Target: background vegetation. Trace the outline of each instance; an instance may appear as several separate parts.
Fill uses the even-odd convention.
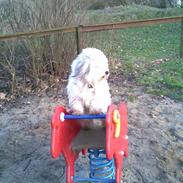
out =
[[[123,5],[123,6],[135,4],[145,5],[153,7],[162,8],[173,7],[180,6],[181,4],[181,0],[99,0],[93,0],[92,2],[89,0],[84,0],[88,5],[88,9],[103,9],[107,7],[111,7]]]
[[[75,55],[76,46],[75,39],[75,34],[70,34],[66,36],[61,33],[53,34],[49,36],[44,36],[21,39],[10,41],[0,41],[0,69],[1,73],[0,80],[0,90],[18,94],[23,92],[29,92],[33,89],[46,88],[56,82],[58,77],[62,78],[66,77],[69,66],[68,60],[72,60]],[[6,34],[46,29],[66,26],[70,25],[79,24],[80,20],[83,15],[80,12],[80,16],[75,17],[76,10],[79,10],[83,6],[76,0],[63,0],[59,1],[55,0],[52,1],[48,0],[9,0],[5,1],[2,1],[0,7],[0,21],[1,23],[0,28],[1,34]]]
[[[183,60],[179,57],[181,34],[181,23],[169,23],[158,25],[145,27],[90,33],[84,34],[84,47],[90,46],[100,48],[106,53],[110,60],[111,71],[122,78],[121,82],[129,82],[139,86],[143,86],[145,91],[153,94],[169,96],[174,99],[183,100]],[[48,29],[70,25],[87,24],[91,24],[123,21],[172,16],[183,15],[183,9],[179,7],[175,1],[158,1],[162,2],[161,6],[155,4],[156,1],[105,1],[93,1],[65,0],[59,1],[55,0],[51,1],[47,0],[35,0],[31,1],[25,0],[10,0],[4,1],[0,0],[0,28],[1,34]],[[0,92],[20,95],[24,93],[29,93],[33,91],[44,90],[50,87],[60,85],[60,82],[67,79],[70,64],[72,60],[76,55],[76,45],[75,34],[65,34],[60,33],[45,36],[26,38],[10,41],[0,41]]]
[[[125,80],[126,81],[139,86],[143,86],[145,91],[153,94],[167,96],[173,99],[183,100],[183,82],[182,78],[183,74],[183,59],[179,57],[180,55],[181,31],[181,23],[166,23],[168,24],[163,24],[144,27],[125,29],[85,34],[85,47],[88,46],[96,45],[106,52],[111,61],[111,68],[115,74],[118,70],[119,77],[123,78],[122,86]],[[153,7],[137,5],[121,6],[111,8],[106,11],[96,10],[88,11],[86,17],[90,17],[86,21],[94,23],[103,23],[108,21],[113,22],[131,20],[137,20],[151,18],[169,17],[172,16],[183,15],[183,9],[178,7],[162,9]]]

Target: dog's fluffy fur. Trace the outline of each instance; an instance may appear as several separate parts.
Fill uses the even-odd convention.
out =
[[[106,113],[108,107],[111,103],[111,96],[109,90],[109,86],[107,80],[109,75],[108,60],[102,51],[95,48],[87,48],[82,50],[82,51],[76,58],[73,62],[71,66],[71,73],[69,77],[67,88],[67,92],[69,103],[69,108],[72,113],[77,114],[91,114]],[[83,128],[96,128],[104,126],[101,120],[91,120],[89,121],[81,121],[80,123]]]

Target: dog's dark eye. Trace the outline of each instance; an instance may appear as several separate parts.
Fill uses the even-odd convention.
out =
[[[109,71],[107,71],[106,70],[105,75],[108,75],[109,73]]]
[[[88,88],[92,88],[94,87],[90,84],[88,84]]]

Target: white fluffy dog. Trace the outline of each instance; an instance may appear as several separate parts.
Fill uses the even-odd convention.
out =
[[[82,50],[82,51],[76,58],[73,62],[71,66],[71,73],[69,77],[67,88],[67,92],[69,103],[69,110],[74,114],[91,114],[106,113],[108,107],[111,103],[111,96],[109,90],[109,86],[107,80],[109,75],[108,60],[102,51],[95,48],[87,48]],[[81,127],[86,128],[96,128],[105,126],[101,120],[91,120],[89,121],[85,120],[81,120],[80,123]]]

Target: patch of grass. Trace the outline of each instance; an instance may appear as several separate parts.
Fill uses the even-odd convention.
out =
[[[158,95],[162,95],[170,97],[170,98],[183,101],[183,59],[175,58],[177,59],[171,59],[166,62],[159,64],[156,65],[149,68],[145,68],[140,72],[139,73],[137,80],[139,84],[143,85],[148,93],[150,93]]]
[[[150,26],[136,28],[132,28],[117,30],[110,31],[90,33],[86,35],[85,40],[85,46],[95,46],[102,49],[108,54],[112,54],[123,59],[127,61],[133,60],[131,61],[138,60],[143,60],[150,61],[155,59],[162,58],[177,56],[179,54],[180,40],[180,25],[179,21],[178,23],[172,23],[162,24]]]
[[[154,18],[167,17],[174,16],[183,15],[183,9],[181,8],[176,7],[172,8],[157,8],[148,6],[138,5],[134,5],[136,4],[132,5],[122,6],[111,7],[106,9],[94,10],[88,10],[86,14],[86,18],[84,24],[92,24],[110,22],[117,22],[130,20],[134,20],[147,19]]]
[[[129,95],[128,98],[128,99],[130,102],[134,102],[137,98],[137,97],[133,95]]]
[[[180,38],[180,23],[171,23],[167,24],[163,24],[145,27],[129,29],[120,30],[116,32],[116,36],[118,36],[116,43],[115,42],[117,49],[118,55],[120,55],[126,60],[133,60],[135,57],[136,61],[138,58],[142,60],[151,60],[159,58],[164,58],[172,56],[179,54]],[[117,40],[121,40],[120,42]]]
[[[146,92],[158,95],[162,95],[170,97],[170,98],[183,101],[183,59],[178,58],[180,49],[180,23],[168,23],[170,24],[165,24],[147,27],[126,30],[122,30],[124,34],[120,34],[120,40],[122,40],[118,45],[116,50],[120,56],[123,60],[122,72],[126,75],[127,79],[132,74],[137,83],[144,86]]]

